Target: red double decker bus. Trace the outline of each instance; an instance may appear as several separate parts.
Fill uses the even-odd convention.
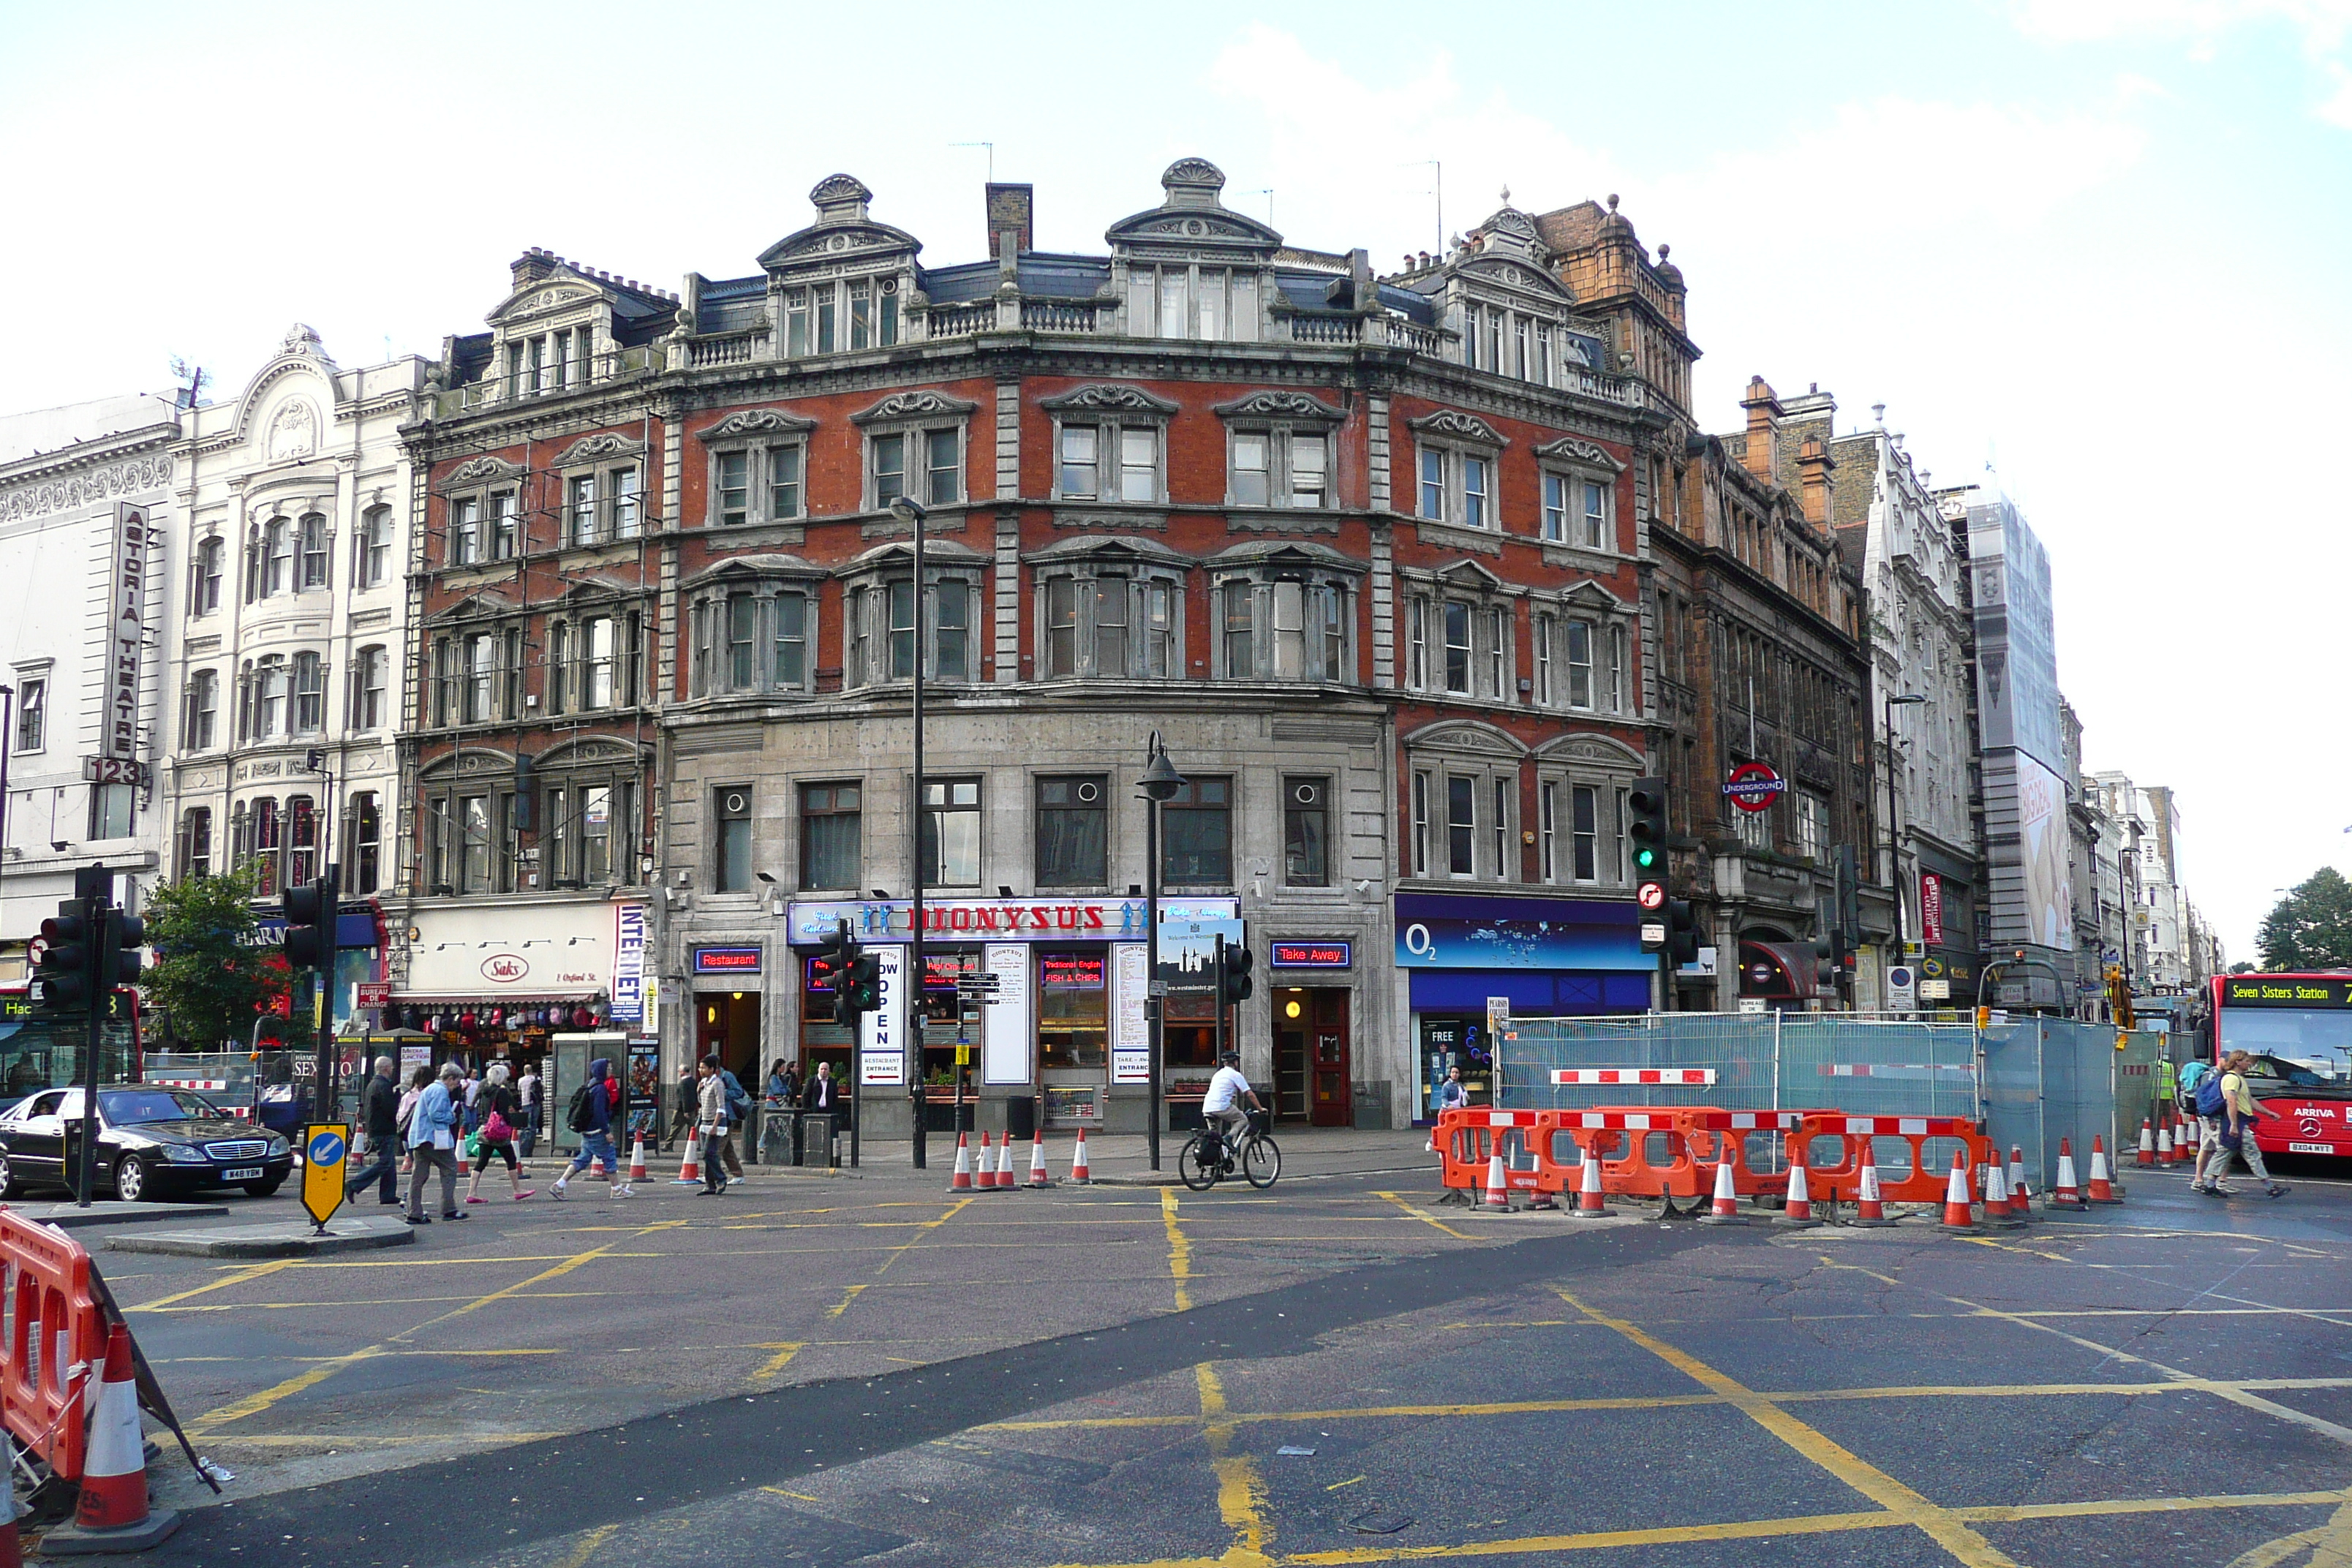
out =
[[[2265,1153],[2352,1156],[2352,973],[2308,973],[2220,975],[2212,980],[2212,1022],[2218,1058],[2242,1048],[2252,1058],[2245,1080],[2256,1101],[2276,1115],[2253,1119],[2256,1145]]]
[[[68,1086],[81,1081],[82,1054],[88,1033],[85,1016],[51,1014],[33,1005],[27,984],[0,987],[0,1108],[41,1089]],[[136,1081],[141,1067],[137,992],[127,988],[114,992],[101,1033],[100,1082]]]

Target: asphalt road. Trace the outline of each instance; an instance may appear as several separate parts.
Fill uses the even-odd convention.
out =
[[[114,1255],[107,1271],[201,1449],[237,1471],[227,1506],[202,1507],[152,1563],[472,1565],[1345,1563],[1444,1557],[1499,1563],[2170,1563],[2275,1568],[2352,1561],[2352,1186],[2309,1181],[2281,1201],[2198,1199],[2176,1174],[2135,1173],[2126,1206],[1967,1241],[1920,1230],[1736,1230],[1530,1215],[1492,1220],[1430,1205],[1431,1182],[1370,1143],[1365,1157],[1303,1160],[1271,1194],[1097,1186],[964,1199],[896,1170],[836,1182],[761,1173],[721,1201],[663,1186],[642,1199],[491,1205],[409,1249],[310,1262],[233,1265]],[[173,1502],[205,1496],[168,1463],[157,1475]]]

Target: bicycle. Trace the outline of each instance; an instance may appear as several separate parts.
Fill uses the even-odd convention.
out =
[[[1277,1182],[1282,1165],[1279,1148],[1260,1121],[1265,1111],[1250,1113],[1248,1130],[1237,1143],[1222,1133],[1215,1125],[1205,1125],[1179,1154],[1178,1173],[1188,1190],[1205,1193],[1236,1168],[1253,1188],[1265,1190]]]

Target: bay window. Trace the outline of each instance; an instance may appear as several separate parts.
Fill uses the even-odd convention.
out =
[[[1181,675],[1181,586],[1173,580],[1140,570],[1081,567],[1055,569],[1040,577],[1040,679],[1171,679]]]
[[[933,574],[919,604],[911,577],[850,583],[844,591],[845,629],[843,685],[846,689],[911,679],[920,642],[926,679],[968,681],[975,678],[971,618],[979,584],[969,570]],[[796,649],[805,648],[804,618],[794,622],[791,641]]]
[[[1277,567],[1262,575],[1229,577],[1219,584],[1222,663],[1219,673],[1226,679],[1352,682],[1356,677],[1349,648],[1349,587],[1339,581],[1312,579]]]

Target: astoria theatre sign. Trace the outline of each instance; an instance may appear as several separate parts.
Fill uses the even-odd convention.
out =
[[[137,757],[142,678],[146,640],[145,610],[152,554],[157,542],[146,506],[119,502],[112,552],[108,617],[109,637],[105,683],[106,699],[100,752],[101,758],[128,760]]]

